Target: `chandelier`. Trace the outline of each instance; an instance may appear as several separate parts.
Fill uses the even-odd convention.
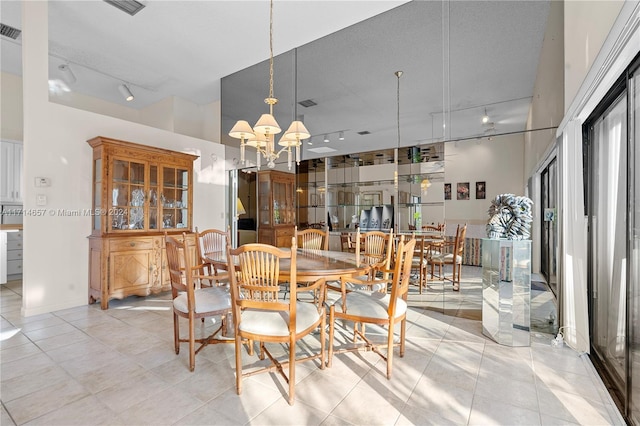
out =
[[[245,165],[245,146],[256,148],[256,157],[257,169],[260,170],[262,155],[267,161],[268,168],[275,168],[275,161],[286,150],[288,157],[288,169],[291,170],[292,164],[292,151],[295,147],[296,162],[299,166],[301,140],[311,136],[302,121],[293,121],[288,129],[279,140],[278,145],[283,147],[276,152],[275,141],[275,136],[281,132],[281,128],[273,116],[273,107],[279,100],[274,97],[273,90],[273,0],[270,1],[270,29],[269,33],[270,41],[269,76],[269,95],[264,101],[269,107],[269,114],[262,114],[252,129],[246,120],[238,120],[229,133],[230,137],[240,139],[241,161]]]

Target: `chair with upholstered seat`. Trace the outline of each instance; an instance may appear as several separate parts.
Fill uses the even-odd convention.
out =
[[[228,265],[238,265],[238,273],[230,275],[235,337],[236,377],[236,391],[239,396],[242,391],[242,378],[256,374],[275,370],[283,376],[289,387],[288,403],[292,405],[295,399],[295,363],[319,358],[319,368],[325,369],[325,339],[326,311],[324,306],[325,280],[321,279],[306,286],[305,291],[317,291],[319,298],[312,303],[298,301],[296,284],[290,287],[291,296],[288,301],[279,299],[278,294],[280,290],[280,262],[284,259],[290,259],[290,268],[289,279],[291,283],[296,283],[296,239],[292,238],[292,250],[282,250],[267,244],[247,244],[235,249],[228,247]],[[243,338],[249,342],[248,354],[253,355],[253,342],[259,343],[259,359],[264,360],[266,355],[271,362],[269,365],[248,371],[243,371],[242,352]],[[303,346],[297,345],[307,353],[296,358],[296,343],[316,330],[320,332],[319,351],[315,351],[309,341]],[[281,351],[283,345],[288,345],[288,359],[280,360],[268,349],[267,344],[277,343],[276,351]],[[288,363],[288,374],[284,371]]]
[[[398,246],[390,293],[351,291],[346,288],[347,279],[341,278],[341,296],[329,307],[329,343],[328,366],[331,367],[333,355],[335,351],[334,343],[336,320],[354,322],[353,334],[353,345],[348,343],[336,352],[364,349],[374,351],[386,361],[386,374],[387,380],[391,378],[394,347],[394,326],[400,323],[399,356],[404,357],[407,304],[407,296],[410,276],[411,262],[416,241],[412,239],[407,243],[402,237]],[[373,324],[387,328],[387,336],[383,342],[377,343],[366,335],[365,324]],[[358,338],[362,339],[365,345],[357,344]],[[387,348],[386,355],[379,350]]]
[[[296,226],[295,232],[296,241],[299,248],[315,250],[328,250],[329,242],[329,234],[327,229],[315,229],[311,228],[303,230],[298,230]]]
[[[214,277],[200,275],[202,265],[195,265],[191,258],[191,251],[186,242],[188,237],[183,232],[182,241],[165,234],[166,251],[172,291],[174,331],[174,343],[176,354],[180,352],[180,343],[189,342],[189,367],[192,372],[195,368],[195,355],[201,351],[206,345],[217,343],[232,343],[233,339],[215,338],[221,331],[224,335],[226,324],[226,316],[231,310],[230,294],[226,288],[218,286],[199,288],[199,281],[204,280],[212,281]],[[220,317],[219,326],[207,337],[195,338],[196,319],[211,317]],[[188,319],[189,329],[187,338],[180,338],[179,317]],[[199,348],[194,347],[196,343],[200,344]]]
[[[455,238],[453,241],[444,242],[438,247],[438,251],[430,255],[429,262],[431,269],[431,276],[434,277],[434,268],[438,267],[438,275],[441,279],[451,281],[453,285],[453,290],[458,291],[460,287],[461,274],[467,225],[466,223],[462,226],[458,225]],[[443,265],[452,265],[452,274],[449,278],[443,274]]]
[[[363,264],[369,266],[369,272],[365,275],[354,277],[355,279],[346,278],[346,286],[349,292],[355,290],[386,292],[388,284],[390,283],[389,276],[393,254],[393,249],[394,235],[392,229],[389,233],[378,231],[370,231],[362,234],[357,230],[355,242],[355,251],[358,266]],[[340,282],[331,282],[326,285],[332,289],[339,289]]]

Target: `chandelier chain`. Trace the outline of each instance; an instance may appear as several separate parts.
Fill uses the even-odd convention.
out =
[[[274,99],[273,88],[273,77],[274,73],[273,68],[273,12],[273,0],[270,0],[270,22],[269,31],[270,49],[269,76],[270,80],[269,81],[269,99]],[[269,102],[270,108],[270,113],[273,114],[273,104]]]

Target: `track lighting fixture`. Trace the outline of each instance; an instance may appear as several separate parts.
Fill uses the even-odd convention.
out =
[[[127,102],[134,100],[134,96],[126,84],[122,84],[120,85],[119,85],[118,89],[121,94]]]
[[[330,141],[328,135],[325,134],[324,138],[324,142],[327,143],[331,142]]]
[[[62,75],[63,80],[68,84],[72,84],[76,82],[76,78],[74,74],[68,64],[62,64],[58,66],[58,68]]]
[[[482,123],[485,124],[489,122],[489,116],[487,114],[486,107],[484,110],[484,114],[482,118]]]
[[[342,141],[342,140],[346,139],[344,137],[344,133],[345,132],[341,131],[340,130],[338,139]]]

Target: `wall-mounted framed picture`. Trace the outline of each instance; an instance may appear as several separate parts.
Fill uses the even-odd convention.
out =
[[[445,183],[444,186],[444,199],[447,200],[451,200],[451,192],[452,190],[451,183]]]
[[[345,192],[343,191],[339,191],[338,194],[338,199],[337,201],[338,205],[344,205],[345,203]]]
[[[486,182],[482,181],[480,182],[476,182],[476,199],[485,199],[486,197]]]
[[[457,200],[469,200],[469,182],[464,182],[462,183],[457,183]]]

